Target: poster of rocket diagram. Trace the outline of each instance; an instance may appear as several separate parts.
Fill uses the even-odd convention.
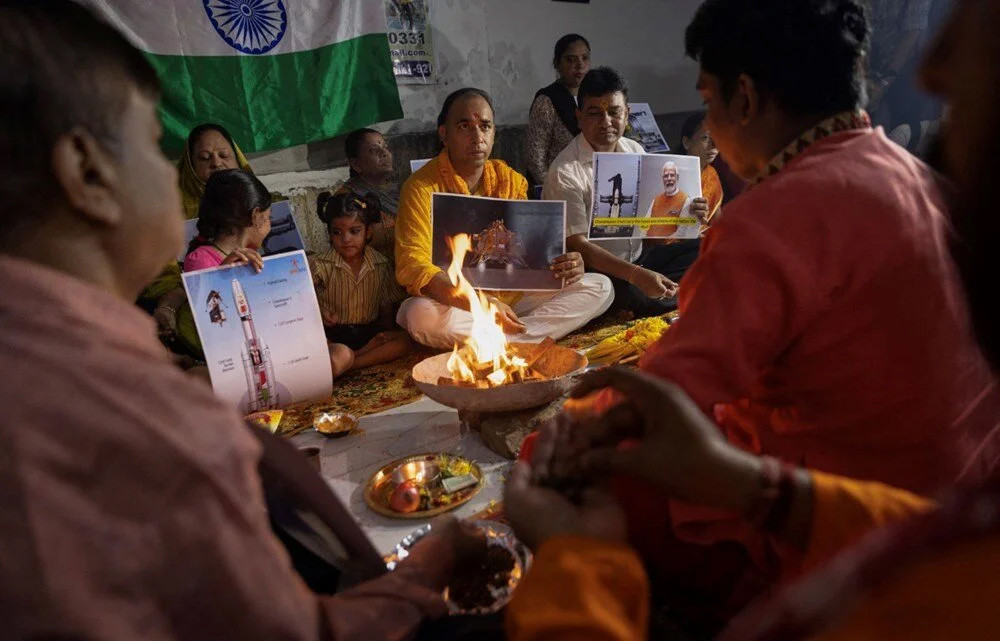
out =
[[[267,409],[273,409],[301,401],[328,398],[332,391],[332,375],[326,341],[314,288],[304,252],[298,251],[265,258],[263,270],[256,274],[249,266],[228,266],[197,271],[183,274],[184,284],[195,320],[216,395],[234,405],[244,414]]]

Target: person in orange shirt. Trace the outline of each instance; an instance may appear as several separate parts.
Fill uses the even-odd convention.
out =
[[[812,2],[708,0],[688,28],[688,51],[701,62],[699,87],[708,106],[707,125],[722,154],[741,175],[757,178],[706,233],[699,258],[686,274],[679,296],[680,319],[642,357],[639,369],[679,385],[739,448],[831,474],[877,481],[924,496],[958,482],[975,483],[987,478],[1000,455],[1000,394],[996,378],[969,333],[969,310],[949,250],[948,204],[933,170],[892,143],[857,108],[863,100],[863,57],[867,34],[865,4],[859,0]],[[618,491],[630,517],[630,542],[640,550],[672,605],[688,609],[713,603],[700,618],[710,630],[795,568],[789,560],[773,555],[769,539],[724,511],[689,505],[638,481],[623,479]],[[786,65],[803,57],[803,29],[811,45],[831,53],[808,61],[808,73],[790,73]],[[603,395],[603,409],[616,402],[611,393]]]
[[[474,87],[454,91],[445,100],[438,118],[438,131],[443,147],[441,153],[410,176],[402,187],[396,229],[395,260],[397,281],[412,296],[403,302],[397,314],[397,323],[419,343],[444,350],[465,339],[472,330],[473,316],[468,310],[469,303],[452,284],[446,273],[432,262],[432,193],[446,193],[481,196],[511,200],[524,200],[527,196],[527,180],[501,160],[491,159],[495,134],[494,112],[489,94]],[[611,282],[603,274],[585,273],[583,258],[578,252],[570,251],[552,260],[550,267],[554,279],[562,281],[562,289],[549,292],[483,291],[510,339],[522,342],[540,342],[547,337],[558,339],[581,327],[607,310],[614,296]]]
[[[662,172],[663,192],[656,197],[650,207],[649,218],[682,218],[690,211],[691,197],[680,188],[680,174],[676,163],[668,162],[663,167]],[[677,232],[678,227],[675,223],[670,225],[653,225],[649,227],[646,235],[665,238]]]
[[[948,493],[937,503],[886,485],[787,467],[776,476],[763,475],[765,459],[729,444],[675,386],[639,373],[597,373],[587,387],[609,384],[628,388],[629,404],[604,417],[605,425],[587,431],[594,437],[629,426],[625,434],[639,437],[639,446],[625,450],[605,449],[590,453],[584,467],[589,475],[612,469],[645,476],[673,496],[689,502],[759,517],[748,529],[760,529],[805,560],[804,569],[811,570],[845,546],[867,534],[865,540],[733,621],[718,641],[762,641],[768,639],[953,641],[975,641],[995,637],[1000,622],[995,605],[1000,596],[1000,475],[996,468],[982,481]],[[622,509],[606,494],[589,490],[577,506],[537,482],[542,476],[522,461],[515,470],[505,500],[507,515],[520,535],[538,548],[532,569],[507,612],[511,640],[536,639],[645,639],[648,584],[637,555],[626,545]],[[978,344],[995,372],[1000,366],[1000,309],[994,303],[997,258],[992,246],[1000,227],[994,204],[986,197],[998,168],[992,151],[1000,142],[1000,125],[994,117],[1000,98],[1000,42],[993,35],[1000,26],[1000,4],[963,0],[928,55],[922,70],[923,84],[950,103],[952,117],[940,151],[958,190],[951,216],[958,234],[952,247]],[[536,468],[551,468],[560,429],[550,428],[530,453]],[[903,519],[906,523],[868,533]]]
[[[699,157],[701,169],[702,194],[709,204],[708,213],[703,222],[702,234],[707,230],[713,219],[721,212],[721,208],[725,195],[720,175],[712,164],[718,157],[718,150],[712,137],[705,124],[705,112],[697,112],[688,117],[682,125],[681,134],[681,144],[686,154]]]

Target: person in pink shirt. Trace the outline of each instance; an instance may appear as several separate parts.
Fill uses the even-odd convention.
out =
[[[214,172],[208,179],[199,209],[197,226],[198,234],[191,242],[182,267],[185,272],[233,264],[249,264],[259,271],[262,266],[262,259],[257,251],[247,246],[251,238],[265,237],[270,229],[270,213],[271,197],[266,187],[252,173],[238,169],[228,169]]]
[[[310,592],[270,528],[260,467],[268,452],[234,408],[216,398],[209,386],[180,372],[156,337],[154,321],[134,304],[135,297],[175,254],[184,234],[176,170],[160,149],[159,82],[147,58],[80,3],[69,0],[0,0],[0,200],[12,206],[0,219],[0,367],[8,375],[0,389],[2,461],[0,465],[0,617],[5,641],[32,639],[310,641],[412,639],[425,621],[444,618],[448,611],[442,593],[457,565],[480,562],[485,544],[451,519],[419,542],[397,569],[329,596]],[[290,468],[322,491],[326,486],[293,451]]]

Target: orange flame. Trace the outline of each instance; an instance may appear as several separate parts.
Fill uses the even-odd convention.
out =
[[[453,256],[447,273],[458,294],[467,299],[472,317],[472,329],[463,346],[455,345],[446,365],[453,380],[474,383],[485,380],[488,386],[499,386],[511,381],[515,372],[524,373],[527,369],[527,361],[511,353],[502,324],[498,321],[499,309],[481,293],[476,291],[462,273],[465,257],[471,247],[471,238],[465,233],[446,239]]]

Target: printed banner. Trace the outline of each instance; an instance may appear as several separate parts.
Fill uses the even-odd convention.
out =
[[[216,395],[232,404],[243,414],[282,407],[302,401],[330,398],[332,390],[332,373],[326,339],[314,288],[304,251],[264,258],[264,268],[259,274],[246,265],[207,269],[183,274],[184,283]]]
[[[546,291],[562,289],[563,281],[554,277],[550,267],[552,261],[565,253],[565,201],[511,200],[436,193],[432,195],[432,262],[446,272],[453,258],[447,239],[462,233],[471,236],[472,249],[466,256],[463,267],[463,274],[475,288],[518,291]]]
[[[700,233],[700,220],[689,213],[692,199],[702,197],[700,162],[698,157],[650,154],[597,153],[594,157],[594,178],[592,211],[589,238],[593,240],[631,238],[653,238],[696,239]]]
[[[437,71],[434,59],[430,25],[428,0],[385,0],[385,10],[387,29],[387,34],[394,73],[399,84],[429,84],[437,82]]]
[[[629,103],[630,110],[629,121],[625,136],[641,144],[647,153],[662,153],[671,151],[659,128],[652,111],[648,103]]]

